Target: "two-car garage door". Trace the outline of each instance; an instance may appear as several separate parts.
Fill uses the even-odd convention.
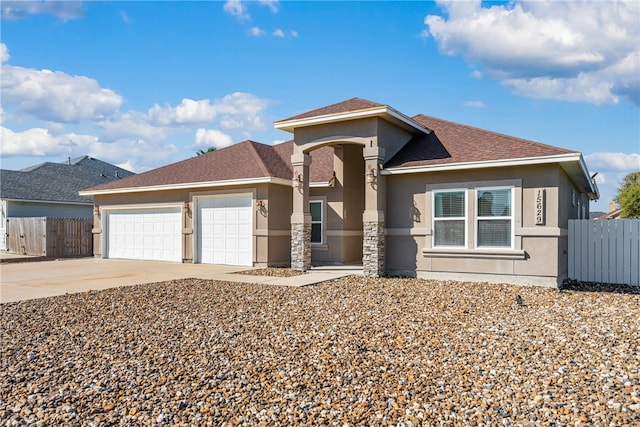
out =
[[[106,209],[106,242],[105,253],[107,258],[117,258],[182,262],[182,216],[181,205],[172,207],[131,209]],[[196,261],[202,263],[251,266],[253,261],[252,251],[252,194],[197,198],[196,224],[194,224]]]

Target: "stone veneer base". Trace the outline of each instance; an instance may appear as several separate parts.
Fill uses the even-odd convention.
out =
[[[365,276],[374,277],[381,277],[384,273],[384,222],[364,222],[363,227],[363,272]]]
[[[291,223],[291,268],[295,270],[304,271],[309,270],[311,266],[311,223]]]

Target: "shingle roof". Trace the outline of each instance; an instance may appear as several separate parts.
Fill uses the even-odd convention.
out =
[[[96,191],[126,188],[163,186],[168,185],[224,181],[257,178],[279,178],[291,180],[293,175],[290,160],[293,150],[293,140],[272,146],[248,140],[237,144],[155,169],[120,180],[85,189],[89,191]],[[312,154],[316,166],[311,168],[311,180],[315,182],[328,181],[332,174],[333,168],[333,150],[330,146],[316,151]]]
[[[279,121],[284,122],[292,120],[296,120],[313,117],[337,114],[384,106],[386,104],[381,104],[359,98],[351,98],[351,99],[313,110]]]
[[[290,180],[293,174],[290,160],[293,152],[294,141],[290,141],[275,145],[267,145],[252,141],[245,141],[234,145],[120,180],[104,184],[85,190],[89,192],[109,190],[177,185],[264,178],[279,178]],[[433,132],[426,134],[419,132],[393,158],[386,162],[385,168],[478,162],[498,160],[542,157],[574,153],[568,150],[422,115],[411,118],[421,129],[425,127]],[[311,152],[310,183],[326,182],[331,178],[333,170],[333,148],[326,146]],[[376,103],[355,98],[292,117],[288,120],[345,112],[382,106]]]
[[[418,115],[411,118],[431,130],[432,134],[416,136],[408,143],[391,159],[384,165],[388,167],[403,167],[476,162],[510,159],[517,159],[558,155],[574,153],[573,151],[477,128],[423,115]]]
[[[78,195],[78,191],[88,187],[130,176],[135,174],[131,172],[116,166],[88,156],[82,156],[66,162],[58,163],[46,162],[17,171],[9,170],[0,170],[0,198],[12,200],[25,200],[82,203],[93,204],[92,197]]]

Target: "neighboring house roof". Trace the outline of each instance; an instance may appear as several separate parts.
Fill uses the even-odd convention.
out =
[[[616,208],[616,209],[598,216],[594,219],[603,220],[612,219],[616,219],[620,218],[621,213],[621,209],[620,208]]]
[[[415,135],[402,149],[386,162],[384,174],[432,171],[440,167],[463,168],[490,167],[559,162],[574,182],[597,199],[597,187],[589,176],[581,153],[422,115],[408,117],[386,105],[355,98],[300,114],[275,123],[276,128],[293,132],[295,128],[362,118],[377,117],[387,120],[410,131]],[[95,194],[115,192],[241,184],[251,182],[270,182],[289,185],[292,178],[291,158],[294,142],[290,141],[273,146],[250,141],[245,141],[235,145],[163,167],[116,182],[108,183],[85,190],[82,194]],[[333,148],[323,147],[311,152],[310,182],[326,182],[331,178],[333,170]]]
[[[133,175],[133,173],[113,165],[88,156],[83,156],[60,163],[46,162],[17,171],[0,169],[0,198],[4,200],[51,202],[88,204],[93,204],[93,198],[79,195],[78,191],[82,189]]]

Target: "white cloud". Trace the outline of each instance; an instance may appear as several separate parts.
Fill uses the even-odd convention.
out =
[[[3,140],[0,150],[1,155],[33,155],[37,156],[48,155],[56,155],[66,153],[77,147],[84,147],[97,141],[97,138],[89,135],[78,135],[73,133],[55,136],[50,133],[49,130],[42,128],[34,128],[21,132],[15,132],[3,126],[0,129],[0,134]]]
[[[640,42],[640,3],[636,0],[622,0],[614,2],[584,1],[562,2],[548,0],[511,2],[482,8],[480,0],[470,1],[440,1],[449,18],[433,15],[424,18],[428,29],[423,34],[434,38],[443,53],[450,55],[461,55],[469,62],[483,67],[482,75],[486,78],[499,79],[516,92],[531,97],[596,103],[618,103],[621,96],[640,106],[640,56],[637,47]]]
[[[124,139],[162,140],[176,131],[169,126],[160,125],[151,121],[148,116],[143,113],[131,111],[126,113],[117,115],[107,120],[99,121],[94,124],[102,129],[101,136],[103,140],[111,142]]]
[[[190,124],[207,123],[212,121],[216,115],[216,107],[210,104],[209,99],[195,100],[184,98],[181,104],[175,107],[161,107],[156,104],[148,111],[148,116],[152,122],[163,125],[173,125]]]
[[[250,19],[250,16],[245,6],[241,0],[227,0],[224,5],[223,8],[224,11],[229,14],[236,17],[237,19],[242,21]]]
[[[590,170],[596,170],[600,169],[610,171],[629,171],[640,170],[640,153],[602,152],[589,154],[584,156],[586,162]]]
[[[255,27],[255,26],[251,28],[249,32],[250,35],[256,37],[263,36],[265,33],[265,31],[258,27]]]
[[[464,107],[465,106],[475,108],[484,108],[487,106],[481,101],[467,101],[463,102]]]
[[[122,164],[124,168],[133,171],[144,171],[173,160],[178,150],[174,145],[163,141],[138,139],[122,139],[112,143],[101,141],[97,136],[72,133],[55,135],[45,128],[34,128],[19,132],[15,132],[5,127],[0,127],[0,136],[3,142],[0,147],[0,155],[5,156],[67,156],[88,155],[109,162]],[[124,163],[121,159],[127,159]]]
[[[128,14],[124,11],[121,11],[120,14],[122,19],[124,23],[130,24],[131,23],[131,19]]]
[[[220,101],[216,102],[216,108],[217,112],[220,116],[221,127],[225,130],[258,130],[266,128],[261,115],[271,101],[261,98],[249,93],[236,92],[222,98]]]
[[[24,19],[30,15],[43,14],[47,14],[55,16],[63,20],[77,19],[84,16],[85,12],[83,3],[79,1],[30,1],[20,0],[22,1],[2,1],[0,4],[0,15],[2,19],[13,20]]]
[[[293,30],[291,30],[290,33],[292,37],[297,38],[299,34],[298,33],[297,31]]]
[[[272,13],[277,13],[279,9],[279,1],[277,0],[258,0],[261,5],[266,6],[270,9]]]
[[[285,37],[285,36],[284,32],[280,29],[278,27],[272,34],[273,36],[278,37]]]
[[[7,62],[10,58],[9,52],[7,47],[4,43],[0,43],[0,62],[2,63]]]
[[[263,129],[264,125],[261,115],[268,105],[269,101],[248,93],[235,92],[211,103],[208,99],[197,100],[183,99],[180,105],[173,107],[169,106],[161,107],[156,104],[147,112],[148,121],[141,117],[140,122],[147,122],[151,124],[172,127],[183,127],[187,125],[195,125],[211,124],[218,121],[223,129],[228,130],[245,129],[243,130]]]
[[[601,201],[597,204],[595,209],[607,210],[606,203],[616,195],[619,186],[628,173],[640,170],[640,153],[602,152],[588,154],[584,156],[585,162],[591,174],[598,172],[595,178],[599,188],[601,196]]]
[[[17,112],[29,114],[39,119],[51,121],[76,122],[107,117],[115,113],[123,102],[123,98],[110,89],[101,88],[96,80],[82,76],[72,76],[61,71],[38,70],[8,65],[4,65],[1,80],[1,88],[5,107],[12,107]]]
[[[196,146],[202,146],[219,148],[223,148],[232,145],[233,142],[230,136],[218,130],[212,129],[208,129],[200,128],[196,130],[195,139]]]

